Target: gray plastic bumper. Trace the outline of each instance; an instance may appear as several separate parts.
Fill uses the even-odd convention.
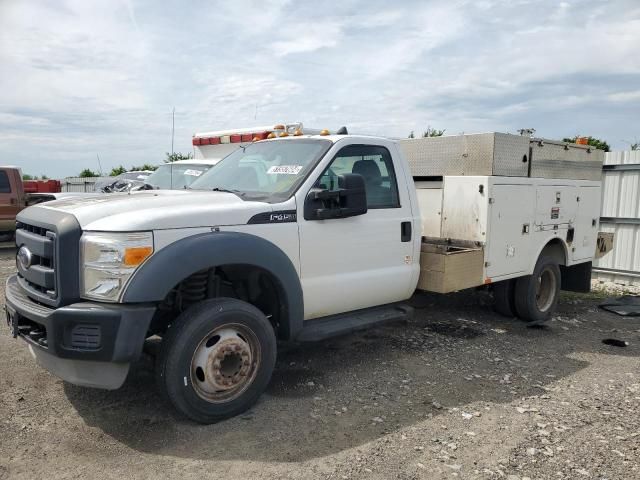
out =
[[[118,388],[125,380],[131,362],[137,359],[141,353],[151,320],[156,310],[154,304],[107,304],[88,302],[81,302],[54,309],[35,302],[27,296],[14,275],[6,281],[6,300],[7,320],[15,336],[19,336],[26,341],[32,354],[43,367],[64,380],[79,385],[110,389]]]

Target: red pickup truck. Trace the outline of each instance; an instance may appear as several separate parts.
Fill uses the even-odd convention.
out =
[[[0,241],[8,241],[13,238],[16,227],[16,215],[23,209],[28,206],[47,201],[57,199],[55,193],[60,191],[60,182],[56,180],[40,181],[35,183],[31,181],[27,182],[27,189],[22,179],[22,173],[20,168],[11,166],[2,166],[0,169]]]

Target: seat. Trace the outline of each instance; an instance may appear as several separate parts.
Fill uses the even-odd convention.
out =
[[[359,174],[364,178],[367,198],[367,203],[369,207],[381,206],[393,204],[392,197],[390,188],[382,186],[382,178],[380,170],[378,166],[374,160],[359,160],[354,163],[351,173]]]

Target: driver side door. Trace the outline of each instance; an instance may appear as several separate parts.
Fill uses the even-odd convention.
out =
[[[380,145],[349,145],[339,150],[329,164],[315,180],[312,187],[331,190],[339,187],[338,176],[347,173],[361,174],[365,179],[368,211],[364,214],[350,217],[321,220],[308,220],[304,218],[302,201],[298,203],[298,223],[300,243],[301,280],[304,294],[305,320],[396,302],[408,298],[411,294],[413,241],[412,235],[406,236],[407,223],[415,236],[408,193],[404,181],[400,186],[395,173],[402,171],[396,166],[388,149]]]

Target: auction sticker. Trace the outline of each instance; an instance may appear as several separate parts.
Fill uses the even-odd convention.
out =
[[[198,170],[191,169],[187,169],[184,173],[186,175],[198,177],[202,174],[202,171]]]
[[[277,166],[273,166],[268,169],[267,174],[281,174],[296,175],[302,170],[303,166],[297,165],[281,165]]]

